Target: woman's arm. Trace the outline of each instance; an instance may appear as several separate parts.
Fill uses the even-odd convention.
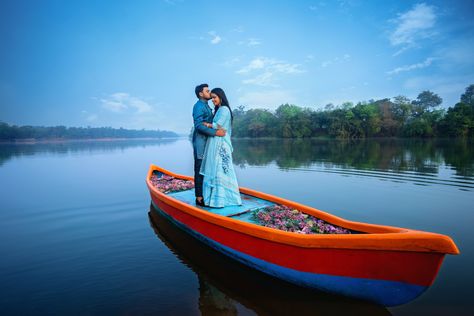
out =
[[[230,117],[230,113],[228,108],[225,106],[223,106],[219,108],[214,118],[212,125],[213,128],[222,128]]]

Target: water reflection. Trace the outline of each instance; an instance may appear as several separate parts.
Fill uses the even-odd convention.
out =
[[[397,180],[406,180],[421,184],[428,184],[432,183],[454,185],[463,188],[474,188],[474,145],[472,140],[458,140],[440,139],[436,140],[408,139],[377,139],[348,141],[309,139],[304,140],[276,139],[259,140],[255,139],[242,139],[234,141],[234,163],[242,167],[247,165],[256,166],[262,166],[274,163],[281,169],[311,169],[320,171],[362,175]],[[440,175],[442,169],[448,169],[450,174],[448,178]]]
[[[33,143],[6,143],[0,144],[0,166],[12,158],[24,156],[31,156],[43,153],[60,154],[58,155],[72,154],[82,152],[96,152],[111,153],[115,151],[121,151],[127,148],[145,147],[152,145],[165,145],[173,143],[177,141],[177,139],[152,139],[148,140],[117,140],[99,141],[95,140],[89,141],[72,140],[66,141]]]
[[[392,315],[386,308],[366,302],[301,288],[265,275],[224,256],[182,231],[155,210],[153,206],[150,206],[149,218],[151,226],[160,240],[187,266],[197,274],[199,281],[199,309],[203,315],[238,315],[238,303],[260,315],[296,315],[322,314]]]

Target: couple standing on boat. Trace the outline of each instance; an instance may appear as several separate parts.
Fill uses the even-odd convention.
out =
[[[232,125],[233,115],[228,101],[224,91],[220,88],[216,88],[209,90],[208,84],[200,84],[195,89],[195,93],[198,99],[193,108],[194,131],[192,140],[194,155],[194,173],[196,205],[221,208],[222,207],[242,204],[239,189],[235,172],[233,165],[232,154],[233,149],[231,141]],[[208,102],[211,98],[214,105],[214,114],[208,104]]]

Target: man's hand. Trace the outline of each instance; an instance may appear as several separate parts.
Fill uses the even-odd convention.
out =
[[[226,135],[226,131],[223,129],[218,129],[216,132],[216,136],[222,137]]]

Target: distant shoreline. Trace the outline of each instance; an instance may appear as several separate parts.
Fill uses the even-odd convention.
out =
[[[125,141],[152,141],[167,140],[188,139],[189,137],[185,135],[180,135],[173,137],[148,137],[126,138],[83,138],[61,138],[39,139],[31,138],[7,140],[0,140],[0,145],[11,144],[36,144],[59,143],[88,142],[102,142]],[[327,140],[350,141],[373,140],[447,140],[456,140],[460,139],[470,141],[470,138],[454,137],[402,137],[398,136],[392,137],[370,137],[350,139],[329,137],[327,136],[320,136],[314,137],[311,137],[298,138],[294,137],[287,138],[283,137],[232,137],[232,139],[237,140],[249,141],[250,140],[316,140],[323,141]]]
[[[133,140],[161,140],[178,139],[186,136],[177,136],[175,137],[165,137],[155,138],[151,137],[135,138],[83,138],[85,139],[77,138],[63,138],[41,139],[30,138],[20,139],[4,140],[0,140],[0,144],[30,144],[53,143],[76,142],[92,142],[96,141],[103,142],[122,141]]]

